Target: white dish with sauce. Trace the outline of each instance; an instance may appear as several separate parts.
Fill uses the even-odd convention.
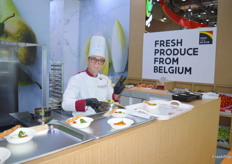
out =
[[[25,143],[29,141],[33,138],[37,131],[33,129],[29,128],[18,128],[18,129],[8,135],[4,137],[9,143],[14,144],[20,144]],[[23,137],[19,137],[19,133],[20,131],[24,132],[25,136]]]
[[[129,127],[134,123],[134,121],[130,119],[126,118],[114,118],[110,119],[106,122],[114,129],[121,129]],[[115,125],[120,122],[124,122],[126,124],[122,125]]]
[[[116,110],[112,113],[110,114],[114,117],[119,117],[120,118],[127,117],[128,113],[127,110],[123,109],[118,109]]]
[[[89,127],[91,123],[93,120],[92,118],[88,117],[83,117],[79,118],[76,120],[70,123],[71,126],[75,128],[85,128]],[[85,122],[83,122],[84,119]]]

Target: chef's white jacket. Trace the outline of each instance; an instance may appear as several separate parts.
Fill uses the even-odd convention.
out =
[[[82,114],[86,115],[90,115],[96,113],[91,107],[85,105],[85,100],[88,98],[97,98],[99,102],[100,101],[104,101],[108,99],[114,99],[113,89],[111,85],[111,83],[108,77],[102,74],[98,73],[97,77],[93,77],[93,75],[87,70],[80,72],[70,78],[66,89],[63,95],[63,99],[62,104],[63,109],[67,111],[73,111],[77,112],[72,115]]]

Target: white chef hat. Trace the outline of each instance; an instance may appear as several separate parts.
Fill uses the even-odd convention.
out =
[[[101,57],[105,58],[105,54],[106,42],[104,37],[100,36],[94,35],[91,40],[90,45],[89,56],[93,56],[93,55],[97,56],[101,56]]]

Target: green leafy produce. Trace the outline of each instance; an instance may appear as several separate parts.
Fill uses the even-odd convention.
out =
[[[21,138],[24,136],[25,136],[25,132],[21,131],[20,132],[19,130],[18,137]]]
[[[113,101],[115,100],[109,99],[107,100],[105,100],[105,102],[110,103],[123,107],[122,105],[117,102]]]
[[[87,123],[87,121],[83,119],[80,119],[80,123]]]
[[[230,135],[230,130],[228,129],[223,128],[219,128],[218,133],[218,140],[225,141],[229,139]]]
[[[31,28],[23,19],[17,9],[12,0],[0,0],[0,40],[12,41],[14,42],[33,43],[37,43],[37,39],[36,36]],[[29,65],[33,64],[35,59],[36,55],[37,48],[35,46],[32,46],[28,47],[19,47],[18,50],[18,56],[21,62],[25,65]],[[11,15],[13,16],[8,16]]]
[[[42,86],[37,82],[32,80],[30,76],[19,67],[18,68],[18,85],[21,86],[26,86],[30,85],[35,84],[41,89],[42,89]]]

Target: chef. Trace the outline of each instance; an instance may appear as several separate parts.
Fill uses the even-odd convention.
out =
[[[118,81],[114,88],[111,85],[111,83],[108,77],[100,73],[99,73],[102,68],[105,61],[105,56],[106,42],[104,37],[95,35],[91,38],[90,47],[88,58],[88,62],[87,60],[88,65],[87,69],[78,73],[70,78],[66,89],[63,95],[62,108],[67,111],[73,111],[73,115],[81,114],[88,115],[94,114],[98,112],[99,101],[104,101],[112,98],[115,102],[119,102],[120,95],[125,87],[122,81]]]

